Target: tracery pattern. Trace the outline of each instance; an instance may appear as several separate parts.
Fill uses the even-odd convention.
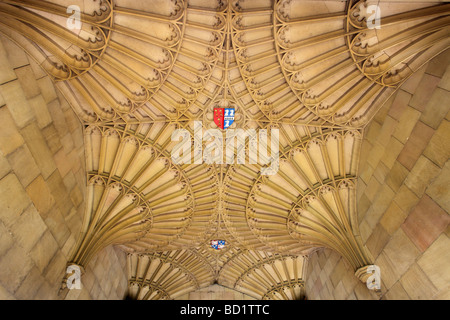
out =
[[[216,281],[260,299],[300,299],[304,297],[303,284],[304,255],[323,246],[334,249],[347,259],[359,277],[372,261],[359,241],[355,197],[355,188],[362,130],[382,105],[408,77],[432,58],[449,47],[450,5],[432,1],[377,2],[381,11],[380,29],[369,28],[369,1],[221,0],[158,0],[149,5],[147,1],[115,0],[74,0],[70,3],[80,8],[80,30],[68,30],[66,22],[70,15],[61,1],[0,0],[0,31],[20,46],[50,75],[85,127],[86,166],[87,170],[86,211],[82,231],[69,263],[85,267],[96,253],[107,245],[118,245],[129,254],[130,295],[137,299],[172,299]],[[261,175],[261,165],[238,165],[174,164],[170,156],[176,143],[170,139],[173,130],[183,128],[194,134],[194,121],[202,121],[205,129],[215,128],[211,111],[218,106],[235,108],[238,116],[231,129],[278,129],[280,133],[280,166],[278,174],[268,177]],[[227,240],[227,250],[216,251],[209,246],[210,239]]]

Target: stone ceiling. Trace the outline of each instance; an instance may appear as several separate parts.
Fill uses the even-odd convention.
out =
[[[432,58],[449,47],[450,5],[434,1],[377,1],[381,15],[380,28],[371,28],[371,14],[365,1],[331,1],[259,0],[250,1],[172,0],[50,0],[1,0],[0,5],[0,31],[20,46],[50,75],[84,125],[87,184],[84,227],[68,264],[85,267],[97,252],[109,245],[117,245],[128,253],[129,295],[137,299],[172,299],[191,291],[217,283],[260,299],[301,299],[305,297],[303,276],[308,254],[322,247],[331,248],[346,258],[362,281],[367,278],[362,271],[374,262],[360,242],[355,197],[360,147],[364,128],[383,104],[409,76]],[[171,140],[175,129],[184,129],[195,136],[195,121],[201,121],[204,130],[217,128],[213,120],[214,107],[236,108],[236,118],[230,129],[279,130],[279,168],[275,175],[263,175],[261,164],[175,163],[170,155],[179,142]],[[66,23],[77,17],[75,11],[66,10],[69,5],[80,8],[80,28],[71,30]],[[220,250],[212,249],[210,240],[226,240],[226,246]]]

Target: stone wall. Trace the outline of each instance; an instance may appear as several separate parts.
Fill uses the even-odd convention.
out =
[[[435,58],[409,79],[378,113],[371,123],[366,127],[361,153],[358,184],[358,214],[361,236],[376,264],[381,267],[382,289],[382,299],[450,299],[450,232],[449,228],[450,196],[449,192],[450,180],[450,112],[450,52],[448,51]],[[356,281],[353,272],[342,258],[330,250],[320,250],[310,256],[306,287],[308,299],[375,299],[380,298],[368,291],[365,285]]]
[[[68,104],[55,88],[50,78],[20,49],[10,41],[2,37],[0,41],[0,258],[0,299],[65,299],[67,292],[58,294],[70,252],[80,231],[84,212],[84,196],[86,181],[82,125]],[[122,299],[126,290],[125,254],[112,248],[108,248],[97,256],[87,269],[81,281],[85,285],[83,290],[72,290],[67,297],[73,299]]]

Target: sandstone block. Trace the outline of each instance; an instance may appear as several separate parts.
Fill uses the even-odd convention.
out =
[[[0,179],[2,178],[11,171],[10,165],[9,164],[7,160],[1,151],[0,152]]]
[[[408,106],[405,109],[399,119],[399,123],[395,129],[393,136],[397,139],[404,144],[406,143],[410,136],[412,131],[415,126],[422,113]]]
[[[0,190],[3,190],[0,193],[0,218],[4,223],[6,227],[11,226],[21,214],[31,203],[31,202],[22,186],[19,181],[15,175],[11,173],[0,180]]]
[[[3,61],[0,65],[0,84],[2,84],[13,80],[17,77],[12,68],[9,61],[8,62],[8,57],[7,52],[1,41],[0,42],[0,61]]]
[[[408,236],[404,233],[402,229],[398,229],[393,235],[391,239],[384,248],[384,252],[389,260],[391,261],[392,267],[392,273],[394,274],[394,278],[398,279],[407,271],[409,267],[413,264],[420,252],[416,246],[412,243]]]
[[[450,222],[450,216],[443,210],[430,198],[425,194],[418,204],[409,215],[402,227],[402,228],[412,241],[421,251],[425,251],[446,228]]]
[[[0,150],[5,156],[14,151],[23,144],[24,144],[24,140],[14,123],[14,121],[7,107],[2,107],[0,110]]]
[[[450,193],[449,189],[450,183],[450,161],[447,161],[444,167],[437,177],[433,180],[426,190],[426,194],[430,196],[436,203],[448,213],[450,212],[450,198],[449,193]]]
[[[450,240],[445,234],[441,234],[439,237],[428,249],[421,257],[418,261],[418,264],[433,284],[438,290],[442,290],[448,287],[449,282],[450,284],[450,274],[445,266],[448,266],[448,262],[450,261],[450,252],[448,248],[450,247]]]
[[[407,293],[410,298],[414,300],[421,300],[428,299],[437,293],[437,289],[433,285],[426,275],[415,262],[411,267],[403,276],[400,281],[403,287]]]
[[[19,245],[15,245],[10,249],[8,250],[4,256],[0,259],[0,282],[9,292],[14,293],[29,273],[33,266],[33,263],[27,252]]]
[[[40,89],[36,81],[36,79],[33,70],[30,65],[26,65],[19,68],[15,69],[15,72],[20,83],[26,99],[29,99],[34,97],[40,94]]]
[[[391,235],[402,225],[405,220],[407,216],[405,212],[394,202],[391,202],[390,206],[388,208],[382,217],[380,221],[380,223],[389,235]]]
[[[46,217],[49,210],[51,209],[55,202],[54,198],[51,194],[46,182],[42,176],[38,176],[26,189],[27,192],[34,205],[39,212],[40,215],[44,218]]]
[[[25,94],[18,80],[15,80],[4,84],[0,86],[0,92],[4,99],[6,103],[7,107],[11,114],[17,126],[21,128],[25,126],[33,120],[34,114],[31,109],[25,97]]]
[[[24,144],[8,156],[9,165],[14,171],[14,172],[23,186],[26,187],[41,173],[32,155],[27,146]]]
[[[39,128],[43,128],[47,126],[52,122],[52,118],[48,110],[47,105],[42,95],[40,95],[40,94],[29,100],[29,103],[30,107],[33,111],[38,124]]]
[[[5,37],[2,37],[1,42],[7,54],[7,60],[2,59],[2,61],[8,61],[11,69],[18,68],[29,64],[29,60],[27,54],[19,47],[12,41]]]
[[[432,94],[429,100],[421,117],[421,121],[433,128],[437,129],[441,122],[445,117],[450,110],[450,106],[449,102],[450,98],[450,92],[444,89],[436,88]]]
[[[47,229],[47,227],[34,207],[35,206],[30,205],[16,220],[14,224],[11,226],[11,230],[17,243],[23,247],[27,252],[31,250],[41,237]]]
[[[53,155],[50,150],[39,128],[36,123],[32,123],[21,130],[21,132],[26,142],[28,147],[41,171],[43,177],[46,179],[55,171],[56,167],[54,162]]]
[[[423,111],[427,103],[430,98],[430,93],[434,91],[439,83],[441,78],[425,73],[422,78],[414,94],[409,103],[409,105],[420,111]]]
[[[448,120],[443,120],[433,136],[430,140],[428,145],[424,152],[424,155],[433,162],[441,168],[450,157],[450,145],[448,142],[450,135],[450,124]]]
[[[49,78],[51,77],[47,76],[37,80],[41,93],[43,96],[47,104],[53,101],[54,100],[58,98],[53,81]]]
[[[418,197],[421,197],[429,184],[438,174],[442,170],[427,158],[422,155],[417,161],[410,173],[405,180],[405,185],[409,187]]]
[[[49,264],[56,252],[58,248],[57,243],[49,231],[46,231],[30,252],[30,255],[36,266],[37,266],[42,274],[46,268]]]

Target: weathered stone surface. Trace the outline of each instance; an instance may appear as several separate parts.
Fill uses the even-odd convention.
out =
[[[15,293],[17,289],[30,272],[33,267],[33,262],[26,251],[19,245],[14,245],[1,257],[0,262],[0,270],[3,270],[0,273],[0,282],[4,287],[7,290],[11,293]]]
[[[24,187],[28,186],[40,173],[39,167],[37,165],[31,153],[26,145],[23,145],[11,153],[8,157],[9,164],[20,181]]]
[[[13,73],[13,69],[22,67],[29,64],[28,55],[19,47],[12,41],[6,37],[2,37],[1,42],[6,52],[6,58],[1,60],[4,62],[5,66],[9,65],[9,70]]]
[[[33,70],[30,65],[26,65],[19,68],[15,69],[15,72],[17,76],[25,97],[27,100],[32,98],[35,97],[40,94],[40,89],[36,81],[35,76],[33,72]]]
[[[392,262],[392,272],[397,279],[401,277],[408,269],[411,265],[416,259],[420,253],[417,247],[413,244],[409,238],[402,230],[403,229],[398,229],[393,235],[391,239],[384,249],[385,256]],[[402,250],[398,250],[399,247]]]
[[[3,190],[0,193],[0,220],[2,220],[7,227],[12,225],[25,209],[29,206],[31,202],[22,186],[19,181],[15,175],[11,173],[6,176],[0,180],[0,190]]]
[[[448,261],[450,261],[450,252],[448,249],[450,245],[450,239],[443,233],[430,247],[420,258],[417,263],[438,290],[444,290],[448,289],[448,285],[450,282],[450,274],[445,266],[448,266]]]
[[[410,137],[399,156],[398,161],[403,165],[410,171],[428,144],[435,131],[430,127],[426,125],[422,122],[418,121],[412,132]]]
[[[417,161],[415,165],[409,174],[405,181],[405,185],[409,187],[418,197],[421,197],[429,184],[438,174],[441,171],[440,168],[427,158],[425,156],[421,156]]]
[[[380,221],[380,223],[386,231],[387,232],[391,235],[402,225],[407,216],[407,212],[406,214],[395,202],[392,202],[389,207],[384,214]]]
[[[52,118],[47,107],[47,105],[42,95],[41,96],[40,94],[29,100],[29,103],[30,107],[34,113],[37,122],[39,127],[41,128],[45,128],[47,126],[52,123]]]
[[[417,264],[413,264],[407,272],[403,276],[400,281],[403,287],[407,293],[409,297],[413,300],[420,300],[429,299],[434,296],[437,292],[437,290]]]
[[[7,56],[7,52],[2,43],[0,41],[0,61],[3,61],[0,65],[0,84],[2,84],[13,80],[17,77],[8,61]]]
[[[50,150],[39,128],[36,123],[32,123],[20,131],[26,142],[28,147],[41,171],[43,178],[46,179],[56,170],[56,166],[53,159],[53,155]]]
[[[429,126],[435,129],[437,129],[441,122],[449,111],[450,110],[450,106],[448,102],[450,99],[450,92],[446,90],[440,88],[436,88],[433,93],[429,100],[421,117],[421,121],[422,121]]]
[[[13,119],[7,107],[2,107],[0,110],[0,149],[5,156],[14,151],[24,143],[24,139],[16,127]]]
[[[46,269],[58,248],[58,244],[57,243],[49,231],[46,231],[30,252],[30,255],[33,260],[34,264],[37,266],[41,273]]]
[[[47,227],[43,221],[41,217],[32,204],[18,217],[10,229],[14,236],[14,238],[20,246],[26,250],[27,252],[31,250],[39,240],[47,229]]]
[[[415,108],[420,111],[423,111],[427,103],[430,98],[430,94],[435,90],[440,81],[440,78],[429,74],[425,73],[422,78],[414,94],[409,103],[409,105]]]
[[[6,158],[0,150],[0,179],[2,179],[5,175],[11,171],[11,169],[8,162]]]
[[[397,139],[404,144],[409,138],[415,126],[422,113],[408,106],[402,114],[399,119],[399,123],[394,132],[393,136]]]
[[[412,211],[402,226],[403,230],[421,251],[425,251],[445,229],[446,229],[450,222],[450,216],[435,203],[431,198],[426,195],[425,194],[417,205]]]
[[[2,221],[0,221],[0,257],[4,255],[13,245],[14,244],[14,240],[12,232],[6,227]]]
[[[386,230],[385,230],[381,224],[377,224],[377,225],[371,236],[369,238],[366,244],[367,247],[370,251],[373,257],[376,258],[380,253],[390,238],[390,236]]]
[[[438,205],[448,213],[450,210],[450,192],[449,188],[450,184],[450,161],[447,161],[444,167],[437,177],[427,186],[426,190],[426,194],[430,196]]]
[[[46,217],[47,213],[51,209],[55,202],[55,201],[45,180],[44,180],[42,176],[38,176],[26,189],[29,196],[33,202],[34,206],[36,207],[39,212],[41,216]]]
[[[424,156],[425,156],[439,166],[442,167],[449,158],[450,156],[450,145],[448,142],[448,138],[450,135],[450,124],[448,120],[443,120],[437,129],[424,152]]]
[[[31,122],[34,118],[34,114],[31,109],[26,98],[21,86],[18,80],[6,83],[0,86],[0,91],[6,103],[6,106],[11,114],[16,124],[19,128],[22,128]]]

